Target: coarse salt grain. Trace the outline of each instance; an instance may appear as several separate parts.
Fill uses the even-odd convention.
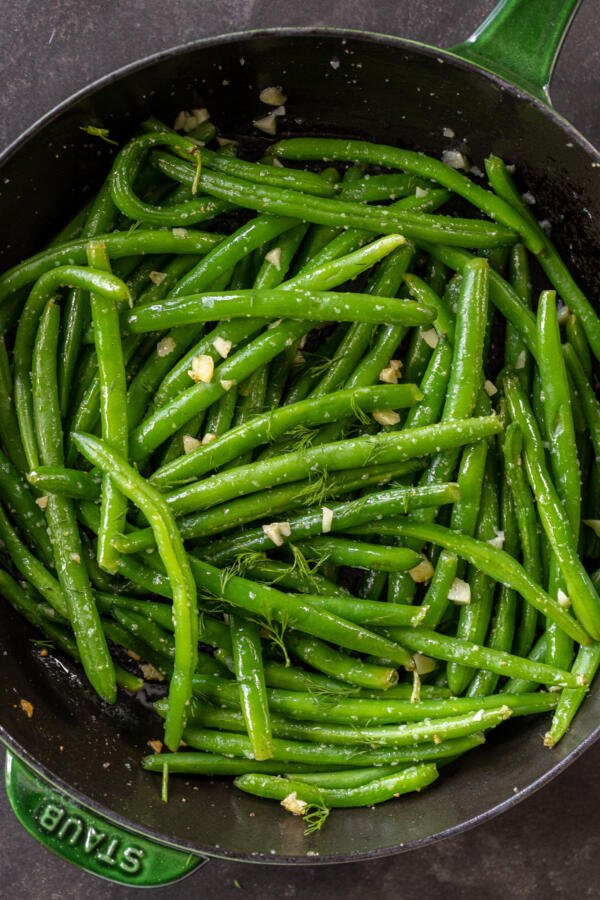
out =
[[[191,367],[188,371],[189,377],[195,382],[211,383],[214,372],[214,362],[211,356],[203,354],[192,357]]]
[[[447,138],[452,139],[455,137],[455,133],[453,129],[449,127],[445,126],[442,130],[443,136]]]

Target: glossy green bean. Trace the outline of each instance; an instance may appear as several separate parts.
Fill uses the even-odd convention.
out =
[[[318,671],[344,682],[361,687],[366,687],[384,691],[398,683],[398,671],[394,668],[377,665],[348,655],[339,651],[317,638],[302,635],[291,631],[285,635],[286,646],[291,654],[312,668]]]
[[[252,746],[253,757],[258,760],[269,759],[272,754],[272,741],[270,717],[267,699],[260,633],[257,626],[236,614],[230,614],[230,629],[236,677],[245,728]]]
[[[298,545],[308,560],[324,560],[332,562],[336,565],[342,565],[391,572],[406,571],[415,567],[422,561],[422,555],[408,548],[381,545],[359,541],[354,541],[344,537],[316,536],[312,538],[301,540]]]
[[[21,475],[0,449],[0,495],[4,504],[30,545],[34,546],[46,567],[53,565],[53,556],[52,547],[47,532],[47,526],[43,512],[28,489]]]

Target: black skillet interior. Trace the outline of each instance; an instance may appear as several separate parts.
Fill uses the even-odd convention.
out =
[[[223,134],[244,139],[251,153],[262,143],[250,124],[261,109],[257,91],[271,84],[283,84],[289,99],[280,134],[343,134],[416,148],[438,155],[445,146],[459,146],[479,167],[490,150],[517,164],[522,177],[536,197],[538,216],[552,220],[553,235],[592,297],[597,293],[600,203],[599,156],[557,116],[497,80],[437,51],[393,39],[337,33],[282,33],[236,36],[161,57],[110,79],[52,114],[7,156],[0,172],[0,265],[5,268],[39,249],[101,181],[111,160],[111,147],[82,133],[80,125],[106,126],[117,140],[128,138],[145,115],[156,114],[170,123],[179,109],[206,105]],[[539,786],[595,739],[600,717],[600,690],[593,691],[564,741],[552,753],[541,746],[545,720],[509,723],[484,747],[460,761],[426,792],[374,809],[335,812],[335,820],[320,834],[304,838],[302,824],[272,804],[242,795],[225,782],[171,780],[169,805],[161,804],[159,781],[138,767],[148,739],[160,736],[160,723],[136,701],[123,700],[114,710],[102,709],[81,684],[78,674],[61,662],[39,660],[29,627],[4,603],[0,608],[0,721],[6,741],[41,772],[110,817],[170,842],[214,855],[283,863],[342,861],[386,854],[428,842],[435,836],[473,825]],[[17,705],[23,696],[34,704],[34,718],[27,719]],[[454,130],[453,142],[443,136],[443,127]]]

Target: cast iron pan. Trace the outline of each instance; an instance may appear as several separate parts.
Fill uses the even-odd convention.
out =
[[[245,140],[249,152],[259,152],[260,140],[250,124],[259,111],[258,90],[270,84],[283,84],[290,101],[281,133],[358,136],[419,149],[437,156],[450,144],[441,129],[452,128],[455,142],[479,167],[491,150],[516,165],[536,199],[539,217],[552,220],[554,238],[592,298],[598,293],[600,245],[600,155],[543,100],[545,81],[577,0],[507,0],[476,42],[463,45],[459,52],[486,64],[496,47],[496,69],[527,87],[525,91],[453,54],[403,40],[371,34],[297,30],[232,35],[179,48],[117,72],[52,111],[4,154],[0,171],[1,265],[4,269],[41,247],[100,183],[111,161],[111,147],[88,138],[79,128],[90,123],[107,127],[118,141],[129,138],[142,118],[154,113],[170,122],[178,109],[207,105],[222,133]],[[31,629],[5,604],[0,605],[0,735],[12,752],[7,782],[12,802],[25,826],[56,850],[101,873],[137,885],[172,879],[178,870],[154,859],[148,844],[135,872],[119,855],[127,842],[139,845],[141,833],[164,844],[214,856],[273,863],[340,862],[375,857],[413,848],[472,826],[505,809],[546,782],[590,746],[600,733],[600,691],[597,684],[565,739],[551,752],[541,746],[546,722],[520,720],[503,727],[497,737],[453,766],[432,789],[374,809],[339,811],[324,832],[305,838],[301,823],[272,804],[243,795],[224,781],[171,779],[169,805],[161,803],[159,780],[138,766],[148,739],[160,736],[160,723],[136,701],[122,700],[114,709],[101,708],[70,664],[38,658]],[[101,854],[84,846],[85,829],[94,821],[88,808],[131,830],[127,839],[105,823],[114,851]],[[77,812],[83,825],[66,826],[64,794],[84,806]],[[15,756],[57,788],[62,794],[44,794]],[[17,706],[22,696],[34,703],[34,716],[29,720]],[[47,817],[48,796],[64,814]],[[184,856],[178,873],[194,867]]]

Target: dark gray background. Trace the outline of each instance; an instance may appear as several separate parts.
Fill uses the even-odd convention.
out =
[[[462,40],[495,4],[489,0],[414,0],[402,3],[392,0],[317,0],[218,0],[128,0],[49,0],[0,0],[0,148],[7,144],[55,104],[102,75],[146,55],[198,38],[242,29],[291,25],[331,25],[392,33],[443,46]],[[462,836],[410,854],[367,863],[323,868],[269,868],[215,861],[179,885],[155,891],[152,896],[177,900],[203,895],[208,898],[352,898],[369,897],[429,900],[440,893],[448,900],[484,900],[600,897],[600,747],[595,747],[543,791],[500,818]],[[35,844],[12,817],[3,794],[0,798],[2,837],[0,844],[0,896],[52,900],[131,897],[137,892],[105,884],[51,856]],[[600,29],[598,0],[586,0],[565,43],[552,90],[555,105],[595,143],[599,145]]]

